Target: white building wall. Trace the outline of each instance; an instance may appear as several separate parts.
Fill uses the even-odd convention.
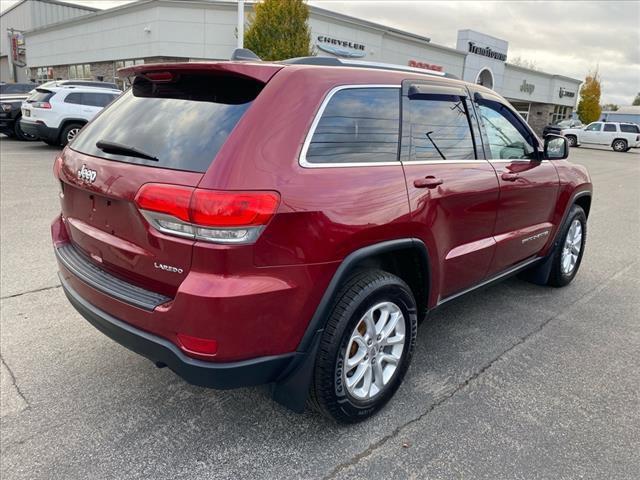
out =
[[[80,8],[39,0],[28,0],[19,4],[0,15],[0,81],[11,81],[24,82],[28,81],[28,68],[16,68],[17,78],[13,79],[12,66],[9,58],[10,50],[10,44],[7,30],[11,28],[21,31],[31,30],[42,26],[65,21],[73,18],[91,13],[92,9]]]
[[[357,60],[364,60],[408,66],[410,60],[443,66],[444,71],[462,77],[464,55],[452,49],[432,45],[428,42],[408,36],[404,37],[400,35],[349,22],[344,22],[339,19],[321,14],[316,14],[311,10],[309,22],[312,43],[316,54],[320,56],[334,56],[330,53],[324,52],[317,47],[319,36],[326,36],[340,40],[361,44],[365,46],[365,55]]]

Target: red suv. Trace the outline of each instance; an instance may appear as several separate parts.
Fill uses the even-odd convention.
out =
[[[51,227],[63,288],[71,303],[91,324],[122,345],[172,370],[190,383],[222,389],[270,383],[276,401],[301,412],[306,402],[340,422],[355,422],[371,416],[390,399],[402,381],[415,347],[417,325],[430,311],[467,292],[520,272],[539,284],[565,286],[575,277],[584,251],[592,188],[587,170],[566,161],[569,146],[562,136],[548,136],[543,143],[504,99],[488,89],[417,69],[305,58],[276,63],[252,61],[140,65],[120,70],[133,87],[94,119],[55,160],[54,172],[59,181],[62,212]]]

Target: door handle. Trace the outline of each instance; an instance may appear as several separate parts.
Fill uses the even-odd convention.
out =
[[[502,180],[514,182],[515,181],[519,178],[519,174],[517,173],[503,173],[501,176]]]
[[[427,188],[432,189],[442,184],[443,180],[439,178],[432,176],[428,176],[414,180],[414,186],[417,188]]]

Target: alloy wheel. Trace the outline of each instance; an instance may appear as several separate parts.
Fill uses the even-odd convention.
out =
[[[67,142],[71,142],[75,137],[79,131],[81,129],[79,128],[73,128],[69,130],[67,134]]]
[[[362,317],[352,332],[346,348],[345,363],[343,371],[344,383],[349,394],[358,400],[370,400],[378,395],[392,379],[399,367],[405,344],[405,318],[400,308],[392,302],[382,302],[370,308]]]
[[[561,267],[563,274],[570,275],[575,270],[582,246],[582,224],[579,219],[574,219],[567,233],[563,247],[561,258]]]

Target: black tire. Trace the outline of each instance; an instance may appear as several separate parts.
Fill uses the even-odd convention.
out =
[[[74,123],[70,123],[64,127],[60,135],[60,139],[59,143],[63,148],[69,143],[71,134],[75,131],[77,135],[77,133],[83,126],[82,124]]]
[[[583,208],[577,205],[573,205],[565,222],[559,234],[559,241],[555,251],[550,274],[548,284],[555,287],[562,287],[568,285],[575,277],[579,269],[585,249],[587,234],[587,218]],[[580,250],[574,267],[568,274],[562,269],[562,259],[565,242],[571,226],[576,219],[580,222],[582,234],[580,244]]]
[[[380,270],[366,270],[355,275],[341,288],[334,302],[318,351],[309,399],[310,406],[324,415],[342,423],[354,423],[364,420],[379,411],[391,398],[401,383],[410,363],[415,345],[417,329],[417,313],[416,302],[410,289],[405,282],[396,276]],[[351,395],[343,383],[343,367],[350,338],[365,313],[380,302],[391,302],[400,309],[404,318],[404,327],[405,343],[395,371],[381,390],[370,399],[360,400]]]
[[[566,136],[569,146],[572,147],[578,147],[577,138],[575,135],[568,135]]]
[[[611,146],[614,151],[619,152],[626,152],[628,148],[628,144],[626,140],[622,139],[617,139],[613,141]]]
[[[24,132],[21,127],[20,122],[21,117],[19,116],[15,119],[14,126],[14,130],[13,128],[15,138],[22,141],[32,141],[37,139],[35,137]]]

